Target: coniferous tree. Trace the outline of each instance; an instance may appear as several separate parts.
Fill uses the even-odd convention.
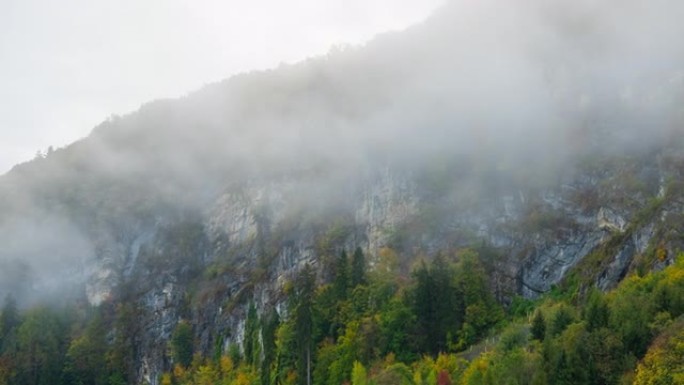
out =
[[[336,261],[335,266],[335,275],[333,284],[335,295],[338,301],[344,301],[347,297],[349,285],[349,267],[347,253],[343,250],[340,254]]]
[[[437,254],[431,265],[430,272],[433,278],[434,285],[435,323],[437,340],[435,342],[437,350],[432,353],[445,352],[447,349],[447,336],[456,334],[462,323],[462,306],[455,290],[455,286],[453,282],[453,269],[441,254]]]
[[[297,352],[297,363],[298,383],[301,385],[311,385],[312,354],[313,346],[313,319],[312,315],[315,285],[315,273],[310,265],[306,264],[297,277],[295,283],[295,305],[293,314],[294,316],[294,330]]]
[[[597,291],[593,291],[590,296],[585,311],[585,319],[587,323],[587,330],[592,331],[607,326],[609,321],[609,311],[608,306],[603,299],[601,294]]]
[[[546,330],[546,325],[544,317],[541,311],[537,311],[532,321],[531,332],[532,338],[540,341],[544,341]]]
[[[420,266],[414,273],[414,277],[416,284],[413,294],[412,303],[412,309],[417,321],[417,325],[416,335],[419,339],[418,348],[421,352],[438,353],[438,342],[440,338],[437,325],[437,308],[435,299],[436,288],[434,280],[425,262],[423,260]]]
[[[278,314],[275,310],[272,310],[261,317],[261,322],[263,353],[263,360],[261,366],[261,385],[269,385],[271,382],[271,369],[276,357],[276,334],[280,321]]]
[[[365,284],[366,282],[366,263],[364,255],[361,247],[357,247],[354,252],[352,259],[351,272],[351,286],[354,287]]]
[[[186,368],[191,364],[193,355],[193,338],[191,326],[186,322],[181,321],[176,327],[172,336],[171,341],[174,358],[176,362]]]
[[[39,307],[30,310],[17,330],[17,383],[31,385],[50,385],[55,383],[55,379],[59,379],[63,370],[66,344],[65,338],[67,329],[62,320],[57,314],[46,308]]]
[[[250,364],[255,365],[258,363],[258,353],[259,335],[258,318],[256,308],[252,301],[249,306],[247,317],[245,324],[245,329],[243,341],[243,345],[245,361]]]
[[[551,326],[550,331],[552,336],[556,336],[563,332],[567,326],[571,324],[573,320],[572,316],[563,304],[558,310],[555,315],[551,322]]]
[[[314,333],[315,343],[317,344],[329,337],[335,339],[341,326],[338,322],[340,319],[340,307],[342,303],[337,300],[333,286],[327,285],[317,290],[314,307]]]

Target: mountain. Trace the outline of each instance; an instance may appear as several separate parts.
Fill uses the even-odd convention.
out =
[[[684,150],[683,146],[684,52],[677,44],[681,6],[664,0],[648,3],[531,1],[506,4],[450,2],[423,23],[397,33],[381,35],[363,47],[352,47],[272,70],[239,75],[174,100],[156,100],[125,116],[112,117],[95,128],[87,138],[17,166],[0,179],[0,295],[10,293],[25,307],[41,303],[73,303],[104,308],[130,307],[131,341],[126,374],[131,382],[158,384],[174,362],[167,347],[181,319],[191,323],[195,351],[207,355],[243,344],[250,302],[260,315],[275,307],[282,318],[287,316],[288,286],[306,266],[313,266],[319,284],[332,281],[335,256],[360,247],[376,270],[391,255],[396,257],[396,275],[409,276],[418,256],[457,255],[464,249],[477,250],[493,298],[507,308],[521,298],[534,299],[561,288],[586,294],[593,287],[610,291],[628,274],[663,270],[682,249]]]

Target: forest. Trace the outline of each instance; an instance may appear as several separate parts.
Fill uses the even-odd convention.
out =
[[[629,275],[615,289],[605,293],[593,288],[562,284],[534,301],[517,297],[504,306],[491,293],[481,251],[469,248],[431,258],[416,257],[408,275],[399,272],[396,253],[384,248],[371,266],[360,248],[349,255],[344,250],[327,262],[323,276],[307,264],[283,288],[287,304],[280,313],[274,309],[258,312],[255,303],[249,303],[242,342],[225,347],[218,343],[213,354],[204,357],[195,350],[193,325],[181,319],[175,328],[167,350],[173,366],[159,379],[162,385],[207,385],[211,384],[268,385],[369,385],[582,384],[684,384],[684,254],[663,270]],[[97,308],[84,304],[59,309],[45,305],[20,310],[12,297],[7,297],[0,315],[0,385],[76,384],[115,385],[132,383],[128,375],[136,343],[135,304],[105,302]]]

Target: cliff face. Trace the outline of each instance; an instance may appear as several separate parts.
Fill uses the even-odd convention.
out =
[[[127,332],[133,347],[134,377],[141,383],[158,383],[161,373],[172,366],[168,342],[179,321],[188,320],[193,326],[196,349],[207,356],[242,344],[247,308],[253,302],[260,312],[274,308],[285,317],[285,286],[306,263],[317,268],[319,281],[328,280],[327,262],[341,251],[362,247],[372,266],[383,248],[395,251],[404,272],[416,256],[451,252],[466,247],[479,249],[489,274],[491,289],[504,305],[516,295],[532,298],[551,290],[556,284],[576,285],[579,291],[594,285],[605,290],[614,287],[629,271],[659,269],[667,265],[683,246],[684,202],[681,195],[684,155],[677,146],[666,146],[653,151],[585,160],[538,184],[514,171],[486,169],[471,173],[472,163],[459,158],[413,167],[397,164],[366,164],[339,178],[319,170],[269,177],[263,176],[228,185],[205,201],[175,207],[153,201],[141,206],[135,198],[122,214],[103,209],[100,220],[71,214],[68,226],[60,221],[64,236],[81,228],[68,249],[79,256],[78,263],[68,259],[61,266],[70,266],[69,280],[40,281],[41,269],[27,274],[25,292],[40,293],[43,287],[68,287],[71,298],[85,297],[91,305],[118,304],[132,307],[130,323],[136,326]],[[42,218],[30,210],[25,222]],[[124,331],[113,328],[111,338]]]
[[[161,372],[171,367],[167,343],[179,319],[189,320],[193,326],[198,350],[206,354],[228,350],[230,345],[242,343],[248,303],[254,303],[261,312],[272,307],[284,313],[284,285],[305,263],[317,267],[320,280],[326,280],[325,261],[343,249],[363,248],[372,261],[382,248],[392,248],[408,264],[412,257],[486,245],[496,255],[487,259],[491,288],[505,304],[516,294],[532,298],[548,291],[570,277],[606,290],[615,286],[630,269],[657,269],[671,262],[676,250],[682,248],[680,232],[684,211],[677,181],[681,180],[681,154],[660,152],[636,157],[613,158],[607,167],[605,161],[579,168],[559,177],[558,184],[524,190],[512,187],[499,194],[485,194],[469,200],[466,206],[453,191],[469,180],[462,176],[448,182],[449,188],[436,195],[420,174],[387,166],[360,172],[358,179],[349,179],[344,193],[331,204],[323,199],[329,188],[315,185],[318,176],[302,175],[276,180],[255,180],[237,188],[228,189],[199,212],[136,230],[127,243],[115,242],[100,248],[92,261],[100,267],[89,270],[87,290],[89,302],[96,304],[104,300],[131,301],[137,306],[136,359],[138,380],[157,384]]]

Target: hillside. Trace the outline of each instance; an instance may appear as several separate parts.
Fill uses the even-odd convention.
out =
[[[448,4],[423,23],[401,32],[382,35],[363,47],[352,47],[292,65],[236,76],[176,99],[150,102],[131,114],[109,118],[82,140],[15,167],[0,179],[0,295],[15,298],[20,310],[15,316],[11,299],[3,311],[0,383],[45,383],[58,374],[65,383],[163,383],[197,383],[202,369],[242,374],[261,384],[303,382],[306,364],[316,383],[360,383],[364,365],[375,383],[398,383],[395,375],[413,383],[454,383],[483,374],[496,356],[548,365],[573,365],[580,338],[595,338],[585,313],[599,297],[617,315],[600,325],[620,346],[621,356],[595,369],[604,383],[618,383],[646,354],[635,381],[658,359],[660,346],[681,331],[677,256],[683,249],[684,96],[683,53],[676,45],[679,6],[661,0],[646,8],[632,2],[615,10],[608,5],[528,2],[506,5],[487,0],[478,5]],[[528,339],[525,313],[557,317],[557,307],[567,307],[568,319],[541,346],[518,343],[489,354],[464,354],[488,337]],[[643,289],[658,302],[631,332],[615,326],[630,317],[614,298],[627,290],[629,303],[644,300],[628,288],[636,281],[674,276],[664,293]],[[519,376],[537,383],[579,383],[582,374],[568,372],[568,378],[548,378],[557,366],[526,368],[545,377]],[[450,361],[446,380],[435,367],[415,374],[424,354]],[[45,340],[31,339],[31,322],[47,324]],[[346,348],[344,344],[376,336],[381,342],[374,346]],[[316,324],[296,322],[307,302]],[[49,341],[44,356],[24,350]],[[356,257],[356,273],[341,274]],[[346,358],[331,375],[335,355]],[[423,320],[422,314],[443,314]],[[649,343],[663,331],[649,352]]]

